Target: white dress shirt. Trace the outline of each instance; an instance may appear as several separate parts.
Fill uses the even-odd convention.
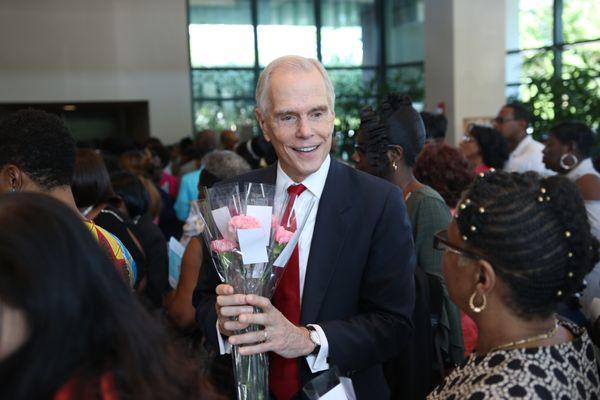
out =
[[[296,219],[301,222],[305,216],[300,213],[306,207],[300,207],[304,204],[308,202],[313,198],[317,199],[309,214],[298,242],[299,264],[300,303],[302,303],[302,298],[307,267],[319,203],[325,184],[331,161],[329,154],[318,170],[306,178],[301,182],[295,182],[286,174],[278,162],[277,169],[276,187],[275,198],[275,204],[281,204],[285,198],[286,192],[289,186],[301,183],[307,188],[296,200],[294,207],[296,214]],[[311,324],[315,329],[319,336],[320,344],[320,349],[317,355],[307,355],[306,358],[308,365],[313,373],[329,369],[329,365],[327,361],[328,353],[328,342],[324,332],[319,325]],[[230,352],[230,346],[225,338],[218,334],[219,346],[221,354],[225,354]],[[219,333],[217,323],[217,332]]]
[[[541,143],[536,141],[529,135],[527,135],[510,154],[508,159],[504,167],[504,171],[523,173],[527,171],[534,171],[543,176],[547,176],[554,175],[554,173],[546,168],[543,162],[543,153],[544,145]]]

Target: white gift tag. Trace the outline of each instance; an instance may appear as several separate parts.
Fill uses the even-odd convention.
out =
[[[247,208],[246,214],[255,218],[259,220],[265,232],[265,241],[264,245],[268,247],[271,234],[272,214],[272,206],[260,206],[248,205]]]
[[[214,221],[222,236],[226,239],[233,241],[235,241],[235,239],[228,229],[229,223],[231,219],[231,215],[229,211],[228,207],[223,207],[211,211]]]
[[[332,389],[323,395],[318,399],[322,400],[349,400],[347,396],[343,386],[342,383],[340,383]]]
[[[237,231],[241,254],[242,252],[242,260],[244,264],[264,263],[268,261],[268,257],[265,244],[264,243],[264,232],[262,228],[257,228],[253,229],[238,229]]]

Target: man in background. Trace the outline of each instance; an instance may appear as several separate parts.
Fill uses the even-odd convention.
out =
[[[551,171],[547,170],[542,160],[543,156],[542,152],[545,145],[536,141],[527,132],[529,124],[529,114],[523,106],[517,103],[511,103],[503,106],[494,121],[494,127],[504,136],[507,141],[510,153],[509,157],[503,169],[508,172],[517,172],[522,173],[528,171],[534,171],[544,176],[548,176],[553,174]]]

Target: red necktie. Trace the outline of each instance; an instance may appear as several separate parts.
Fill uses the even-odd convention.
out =
[[[272,303],[292,324],[299,325],[300,321],[300,278],[298,245],[295,246],[284,272],[273,296]],[[300,385],[297,359],[286,359],[272,352],[270,352],[270,388],[277,400],[290,400],[300,389]],[[288,186],[289,201],[282,219],[282,225],[293,232],[297,229],[295,215],[293,211],[294,202],[306,188],[303,184]]]

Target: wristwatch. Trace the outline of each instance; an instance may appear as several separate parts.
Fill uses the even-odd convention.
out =
[[[309,332],[309,339],[315,344],[315,348],[313,350],[310,354],[315,356],[318,355],[321,346],[320,339],[319,335],[315,327],[308,325],[310,326],[306,326],[306,328]]]

